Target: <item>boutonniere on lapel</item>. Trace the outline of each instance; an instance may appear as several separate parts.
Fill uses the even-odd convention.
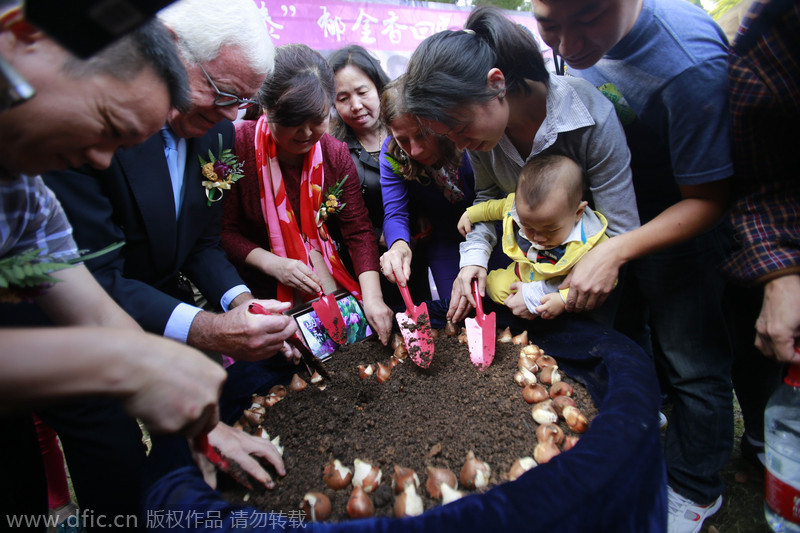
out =
[[[341,212],[347,204],[340,201],[343,185],[350,175],[345,175],[340,181],[330,187],[323,197],[322,202],[316,216],[317,227],[321,227],[327,220],[330,215],[335,215]]]
[[[42,254],[42,249],[32,249],[0,260],[0,303],[13,303],[30,302],[43,291],[61,280],[50,275],[51,273],[71,267],[77,263],[89,260],[112,251],[124,245],[124,241],[112,244],[98,251],[64,261],[60,261],[48,254]],[[79,252],[84,255],[85,250]]]
[[[208,152],[209,161],[204,160],[202,156],[198,156],[200,162],[202,175],[205,179],[201,182],[205,188],[209,207],[214,202],[221,200],[225,190],[230,189],[232,184],[243,177],[242,171],[243,163],[239,162],[237,157],[233,154],[231,149],[223,149],[223,139],[221,134],[219,134],[219,148],[217,157],[215,157],[210,148]]]

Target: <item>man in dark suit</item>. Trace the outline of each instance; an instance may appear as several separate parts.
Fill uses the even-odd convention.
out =
[[[183,0],[161,11],[158,16],[175,34],[190,82],[192,105],[187,111],[172,110],[162,131],[135,147],[117,151],[108,170],[97,170],[87,167],[44,175],[45,181],[55,192],[71,221],[79,248],[99,249],[110,243],[125,240],[125,247],[86,263],[102,286],[145,329],[203,349],[250,361],[263,360],[277,354],[282,362],[297,361],[299,353],[284,342],[297,330],[293,320],[281,314],[289,305],[267,299],[259,302],[276,315],[255,315],[246,310],[252,296],[220,247],[219,226],[222,202],[208,202],[198,155],[206,160],[233,146],[234,130],[232,123],[240,109],[248,106],[273,64],[274,50],[262,18],[251,0]],[[113,485],[139,486],[145,454],[138,428],[130,419],[120,415],[117,404],[99,400],[39,414],[60,435],[80,503],[87,500],[82,491],[102,500]],[[209,436],[211,443],[269,487],[272,480],[251,454],[270,460],[277,451],[222,423]],[[195,304],[185,280],[190,280],[208,301],[208,312]]]
[[[192,87],[192,108],[184,113],[173,109],[163,130],[138,146],[117,152],[108,170],[98,171],[87,167],[43,176],[62,202],[75,231],[76,240],[81,248],[99,249],[108,244],[124,240],[127,244],[116,253],[107,254],[87,264],[102,285],[144,329],[176,339],[201,349],[222,353],[238,359],[259,360],[286,349],[284,340],[295,330],[290,318],[282,316],[252,316],[239,304],[253,298],[218,244],[222,202],[208,202],[198,155],[206,160],[233,146],[234,130],[232,123],[240,109],[249,106],[273,63],[273,46],[260,18],[248,23],[250,2],[243,0],[229,11],[205,1],[179,2],[158,15],[176,34]],[[193,304],[186,277],[198,288],[211,307],[226,313],[205,312]],[[261,302],[271,310],[282,311],[286,307],[276,302]],[[171,169],[166,153],[178,152]],[[209,13],[209,26],[204,28],[202,9]]]

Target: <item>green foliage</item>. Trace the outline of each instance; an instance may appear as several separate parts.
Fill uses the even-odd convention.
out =
[[[394,173],[399,176],[403,176],[403,172],[401,164],[390,155],[387,152],[385,155],[386,159],[389,163]]]
[[[70,262],[47,261],[47,256],[39,257],[42,250],[38,249],[32,249],[17,255],[0,260],[0,288],[8,288],[12,285],[25,288],[38,286],[47,283],[56,283],[57,279],[48,274],[72,266]]]
[[[76,263],[88,260],[104,254],[123,246],[125,242],[119,242],[108,246],[99,251],[64,261],[57,261],[52,255],[42,254],[43,250],[39,249],[32,249],[0,260],[0,301],[18,301],[17,291],[36,288],[54,284],[61,280],[50,275],[50,273],[71,267]],[[86,250],[81,250],[82,255]]]
[[[728,11],[733,8],[740,4],[743,0],[718,0],[715,6],[709,12],[713,19],[717,20]]]
[[[474,6],[492,5],[506,10],[519,10],[525,4],[525,0],[474,0],[473,3]]]

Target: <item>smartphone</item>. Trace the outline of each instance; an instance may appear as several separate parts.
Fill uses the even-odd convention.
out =
[[[329,359],[340,346],[330,338],[312,305],[316,299],[285,312],[294,318],[300,331],[304,343],[315,357],[321,360]],[[362,341],[372,336],[374,332],[369,325],[361,305],[353,295],[345,290],[339,290],[333,293],[339,308],[347,326],[347,343],[350,344]]]

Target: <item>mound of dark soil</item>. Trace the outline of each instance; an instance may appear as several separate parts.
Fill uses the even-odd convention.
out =
[[[356,457],[379,466],[382,472],[381,487],[371,495],[376,515],[393,514],[391,478],[395,465],[411,468],[418,473],[421,484],[419,491],[426,510],[441,503],[430,498],[425,490],[426,466],[446,467],[458,475],[469,450],[492,467],[489,487],[503,482],[512,463],[519,457],[533,456],[537,424],[531,417],[531,406],[523,400],[521,389],[514,381],[521,346],[499,343],[493,364],[483,372],[471,363],[467,346],[441,333],[436,339],[433,362],[428,369],[421,369],[408,359],[395,366],[388,381],[380,384],[374,375],[365,379],[359,377],[358,364],[389,363],[393,350],[371,340],[343,347],[324,363],[332,378],[322,382],[324,389],[311,384],[303,391],[291,392],[281,401],[267,408],[263,427],[285,447],[284,458],[287,475],[277,480],[273,491],[248,491],[229,482],[221,486],[226,499],[277,512],[298,509],[305,494],[310,491],[322,492],[330,498],[333,511],[331,521],[347,520],[346,506],[353,486],[335,492],[323,483],[323,467],[334,458],[352,469]],[[585,388],[568,377],[564,379],[574,387],[573,399],[591,421],[597,411]],[[562,420],[558,423],[567,435],[573,434]],[[308,382],[309,375],[304,371],[301,375]]]

